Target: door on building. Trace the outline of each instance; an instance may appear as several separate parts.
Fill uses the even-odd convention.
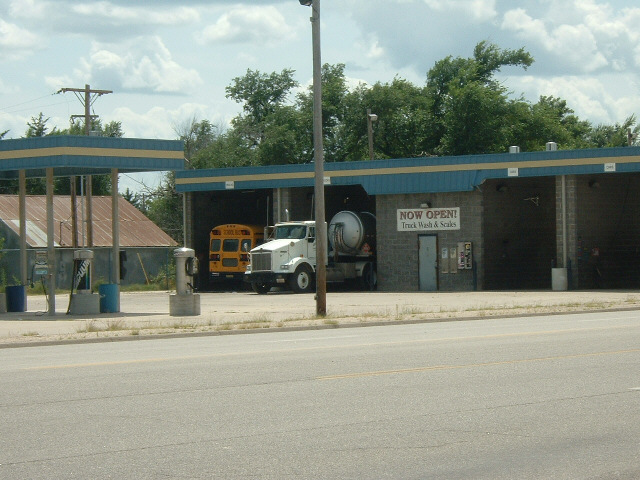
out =
[[[419,245],[419,291],[437,291],[437,237],[434,235],[418,235]]]

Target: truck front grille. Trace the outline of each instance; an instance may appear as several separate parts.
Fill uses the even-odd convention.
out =
[[[251,272],[262,271],[271,271],[271,252],[260,252],[258,253],[251,253]]]

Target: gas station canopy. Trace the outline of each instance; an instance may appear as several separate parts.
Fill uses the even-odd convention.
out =
[[[152,171],[171,171],[184,169],[183,141],[83,136],[47,136],[18,139],[0,140],[0,180],[18,178],[18,172],[23,169],[27,177],[45,177],[47,168],[52,168],[55,176],[91,175],[111,173],[112,169],[117,169],[119,173],[126,173]]]
[[[26,177],[46,177],[47,263],[46,267],[49,295],[48,303],[50,315],[55,315],[56,266],[54,238],[54,221],[53,202],[54,176],[86,176],[110,173],[112,185],[112,236],[111,277],[116,305],[119,312],[119,266],[118,262],[120,250],[118,196],[118,174],[151,171],[172,171],[184,169],[183,141],[155,140],[89,136],[53,136],[8,140],[0,140],[0,180],[19,179],[20,266],[20,289],[24,292],[27,281],[26,223]],[[91,189],[87,188],[88,235],[92,240]],[[95,311],[96,295],[84,295],[91,298],[91,312]],[[74,214],[73,231],[77,228]],[[94,243],[90,239],[87,246],[92,247]]]

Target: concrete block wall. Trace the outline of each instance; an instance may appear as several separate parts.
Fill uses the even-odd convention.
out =
[[[286,211],[288,211],[290,221],[308,220],[312,218],[312,214],[311,210],[313,205],[312,199],[313,193],[313,188],[281,188],[273,190],[273,217],[276,222],[281,221],[283,222],[287,220],[287,216]]]
[[[568,268],[569,282],[569,288],[576,288],[578,275],[577,250],[577,236],[578,178],[576,175],[567,175],[565,178],[565,187],[566,205],[565,209],[566,221],[566,245],[567,265],[563,264],[564,248],[563,218],[562,197],[562,176],[556,176],[556,267]]]
[[[475,270],[459,270],[455,273],[442,273],[442,268],[438,267],[438,282],[440,291],[470,291],[475,288],[482,289],[483,244],[482,231],[482,196],[480,192],[456,192],[451,193],[395,195],[377,195],[376,201],[378,260],[378,289],[384,291],[418,291],[420,287],[419,276],[419,255],[418,236],[434,234],[437,238],[438,262],[442,261],[439,255],[443,248],[457,248],[458,242],[472,241]],[[460,208],[460,230],[448,231],[425,231],[413,232],[397,231],[397,209],[418,208],[426,201],[433,208]]]

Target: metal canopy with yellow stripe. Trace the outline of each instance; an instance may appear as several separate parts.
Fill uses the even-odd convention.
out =
[[[511,176],[528,177],[615,172],[640,172],[640,146],[596,149],[545,151],[535,152],[475,155],[463,156],[409,158],[351,162],[325,163],[325,183],[333,185],[362,185],[369,195],[439,192],[471,191],[488,179],[506,178]],[[296,187],[308,187],[314,184],[314,164],[285,165],[180,171],[176,173],[176,189],[180,192]]]
[[[27,177],[44,177],[47,168],[54,168],[54,176],[89,175],[110,173],[114,167],[121,173],[152,171],[169,171],[184,169],[183,141],[83,136],[46,136],[21,139],[0,140],[0,179],[18,178],[18,170],[24,170]]]

